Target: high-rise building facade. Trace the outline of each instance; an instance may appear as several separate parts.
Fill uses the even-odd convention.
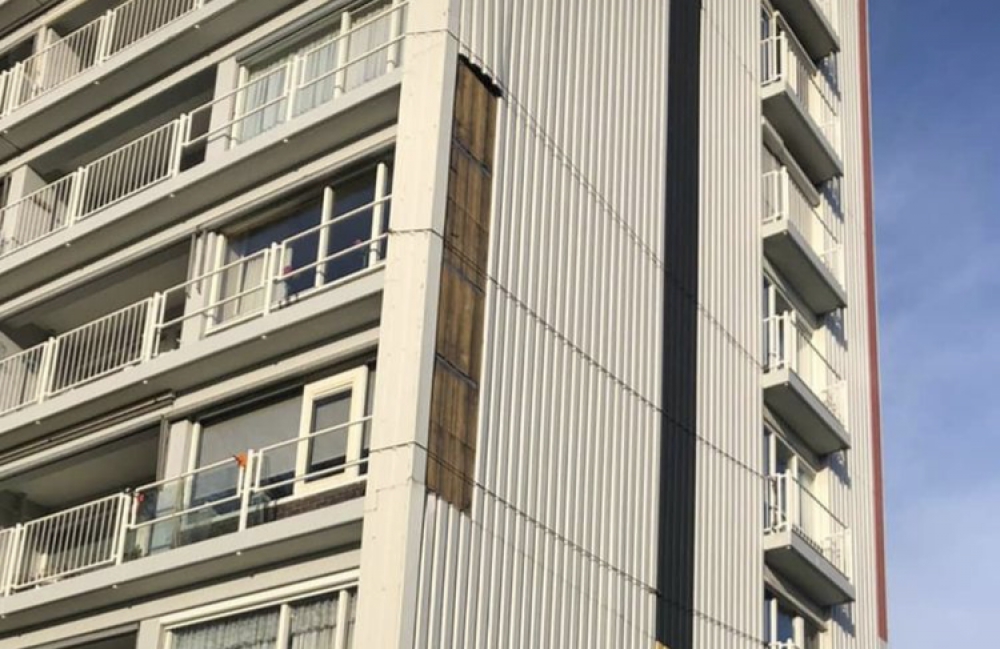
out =
[[[865,0],[5,0],[0,12],[0,649],[698,648],[879,649],[887,647]]]

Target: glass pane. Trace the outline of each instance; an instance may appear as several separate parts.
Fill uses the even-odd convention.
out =
[[[203,422],[198,451],[198,466],[204,466],[245,453],[249,449],[256,450],[297,437],[302,401],[301,393],[264,403],[256,404],[245,409]],[[290,478],[294,474],[296,446],[291,444],[265,452],[261,458],[262,466],[261,471],[262,481],[265,485]],[[216,499],[234,489],[232,476],[203,475],[195,479],[194,500]],[[234,462],[233,473],[237,470]]]
[[[341,219],[332,225],[328,256],[340,255],[325,265],[325,282],[333,282],[368,267],[369,246],[362,246],[350,252],[343,252],[371,240],[373,209],[359,209],[375,201],[375,170],[353,179],[334,186],[334,219]]]
[[[775,639],[779,642],[789,642],[794,641],[794,614],[786,608],[778,606],[777,633],[778,637]]]
[[[319,225],[322,218],[322,200],[316,200],[295,209],[280,217],[230,240],[230,262],[243,257],[248,257],[265,249],[276,243],[280,243]],[[319,239],[319,232],[313,232],[290,241],[286,246],[285,256],[279,269],[287,278],[279,288],[278,300],[292,296],[315,285],[315,267],[295,272],[317,262]]]
[[[172,632],[172,649],[275,649],[277,642],[279,612],[277,608],[252,612],[178,629]]]
[[[329,649],[334,647],[337,622],[337,602],[339,595],[334,593],[295,603],[290,608],[290,649]]]
[[[298,75],[298,88],[294,112],[297,116],[333,99],[336,76],[332,73],[337,67],[339,42],[333,40],[333,34],[328,34],[317,42],[313,43],[303,52]]]
[[[347,442],[349,429],[345,427],[315,436],[310,444],[308,470],[310,474],[324,472],[322,477],[341,472],[329,470],[335,467],[342,466],[347,459]],[[316,400],[313,407],[311,432],[326,431],[350,422],[352,391],[349,390]]]
[[[242,103],[241,119],[236,124],[236,140],[246,141],[282,123],[287,112],[285,96],[287,87],[288,61],[284,58],[250,71],[248,84],[239,99]]]

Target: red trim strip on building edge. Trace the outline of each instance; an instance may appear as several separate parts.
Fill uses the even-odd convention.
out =
[[[866,246],[865,255],[867,282],[869,360],[871,373],[870,388],[874,489],[877,597],[878,601],[878,633],[883,642],[888,642],[888,622],[885,554],[885,526],[879,364],[877,320],[877,297],[874,235],[873,171],[870,67],[868,5],[868,0],[859,0],[859,29],[861,76],[861,106],[864,177],[864,215],[866,231]]]

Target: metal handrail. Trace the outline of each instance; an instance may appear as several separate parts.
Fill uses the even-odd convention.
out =
[[[36,403],[117,372],[127,367],[151,361],[160,355],[164,331],[196,318],[208,316],[231,304],[258,294],[261,302],[248,311],[241,311],[225,325],[264,315],[287,304],[275,294],[275,288],[293,278],[364,250],[377,252],[367,256],[363,267],[342,278],[323,282],[309,291],[327,289],[383,264],[380,247],[389,238],[377,210],[391,204],[391,195],[379,196],[376,187],[376,198],[335,218],[284,239],[257,253],[228,263],[90,322],[63,333],[41,344],[0,360],[0,416]],[[331,253],[319,255],[314,261],[289,270],[280,267],[276,260],[283,259],[288,246],[301,238],[335,226],[368,211],[372,212],[373,236]],[[168,297],[179,292],[188,295],[191,286],[209,284],[212,293],[222,277],[237,267],[261,264],[260,279],[231,293],[208,295],[205,304],[187,308],[182,315],[167,319],[165,309]]]
[[[175,21],[201,8],[207,0],[128,0],[79,28],[44,47],[2,74],[0,85],[4,91],[0,96],[0,118],[107,61],[112,56],[127,49]],[[141,9],[143,2],[151,6],[144,14]]]
[[[0,531],[0,593],[5,596],[30,587],[35,587],[138,558],[130,552],[128,539],[137,539],[139,534],[160,525],[186,518],[203,511],[215,510],[218,514],[213,520],[236,519],[236,531],[243,530],[251,525],[250,517],[261,496],[268,492],[300,482],[316,480],[366,465],[368,460],[361,456],[363,449],[355,449],[357,457],[331,467],[298,473],[284,480],[266,483],[262,474],[262,460],[267,453],[278,449],[311,443],[320,436],[335,434],[354,427],[370,425],[374,417],[368,416],[256,449],[250,449],[240,456],[226,459],[32,520]],[[233,465],[237,470],[232,484],[233,494],[197,503],[190,485],[193,479]],[[178,486],[180,509],[168,508],[149,518],[141,518],[140,511],[150,494],[173,486]],[[219,507],[234,506],[229,512],[218,512]],[[366,478],[360,473],[351,480],[361,481]],[[155,497],[153,506],[163,504]]]
[[[827,407],[832,415],[842,422],[845,420],[842,391],[845,383],[841,374],[802,330],[794,312],[788,312],[764,318],[766,353],[764,361],[765,372],[786,369],[796,373]]]
[[[829,82],[805,53],[805,49],[790,30],[783,28],[777,34],[764,38],[761,43],[767,67],[764,71],[762,83],[765,87],[775,83],[786,83],[802,106],[819,128],[835,151],[841,150],[838,110]]]
[[[812,249],[839,281],[843,281],[841,258],[843,249],[839,239],[818,208],[812,204],[798,185],[791,177],[787,168],[783,167],[763,174],[765,208],[762,221],[766,224],[787,221],[795,227],[805,238]]]
[[[765,535],[795,529],[819,552],[846,576],[850,577],[852,569],[849,528],[810,490],[789,473],[767,476],[766,502],[768,515]]]

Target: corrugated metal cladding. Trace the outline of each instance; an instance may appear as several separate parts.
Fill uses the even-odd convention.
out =
[[[759,64],[759,3],[754,0],[703,0],[701,23],[701,157],[700,188],[698,365],[697,392],[697,483],[694,549],[693,647],[708,649],[760,647],[763,639],[762,464],[762,401],[760,379],[762,251],[759,210],[761,204],[762,146]]]
[[[660,414],[662,257],[664,201],[667,2],[622,2],[569,0],[463,0],[460,22],[461,51],[501,86],[493,208],[480,431],[472,512],[467,516],[431,494],[426,503],[415,646],[433,648],[652,647],[654,639]]]
[[[847,340],[846,367],[848,398],[848,426],[853,446],[846,454],[847,480],[830,479],[831,507],[850,526],[853,536],[854,561],[852,577],[857,593],[857,603],[837,609],[831,629],[832,649],[879,649],[883,646],[878,635],[878,567],[875,538],[875,500],[871,386],[871,350],[868,335],[870,286],[865,263],[867,232],[864,216],[866,178],[864,160],[862,108],[863,94],[861,74],[861,39],[867,37],[860,31],[860,0],[839,0],[841,48],[839,59],[842,96],[841,120],[845,174],[842,185],[845,220],[846,288],[850,303],[845,312],[844,325]]]

